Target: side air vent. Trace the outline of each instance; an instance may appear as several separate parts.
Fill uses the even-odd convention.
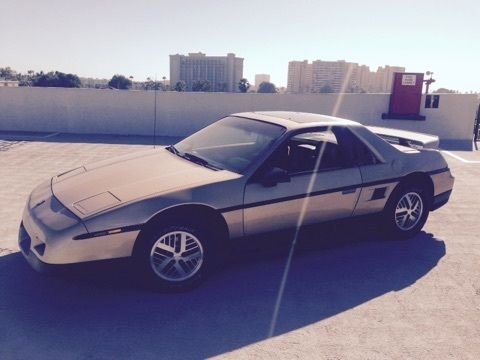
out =
[[[376,188],[373,193],[371,200],[376,200],[385,198],[386,189],[388,188],[384,187],[379,187],[381,188]]]
[[[45,251],[46,245],[44,244],[41,244],[34,246],[35,250],[39,255],[43,256]]]

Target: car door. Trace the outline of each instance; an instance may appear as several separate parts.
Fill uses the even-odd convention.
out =
[[[336,128],[325,127],[314,131],[308,130],[294,135],[281,145],[246,184],[244,198],[244,230],[246,235],[251,235],[259,233],[283,229],[351,216],[360,193],[361,183],[361,175],[359,169],[346,155],[338,138]],[[289,177],[289,182],[279,182],[273,185],[262,183],[262,176],[273,168],[285,170]]]
[[[353,155],[355,163],[358,165],[362,178],[362,188],[354,213],[355,216],[377,213],[381,212],[385,206],[388,199],[393,191],[400,181],[400,179],[393,175],[392,163],[384,161],[371,150],[366,141],[362,140],[362,136],[345,128],[344,136],[348,144],[349,150]]]

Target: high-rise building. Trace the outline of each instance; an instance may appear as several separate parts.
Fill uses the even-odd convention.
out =
[[[238,92],[238,84],[243,75],[243,58],[238,58],[232,53],[227,54],[227,56],[207,56],[200,52],[198,53],[189,53],[188,56],[178,54],[174,55],[170,55],[170,85],[175,88],[176,83],[183,80],[186,84],[186,90],[191,92],[194,82],[207,80],[210,84],[210,91],[215,91]]]
[[[368,66],[355,63],[347,62],[345,60],[333,61],[327,61],[317,60],[309,64],[307,59],[303,61],[293,61],[289,62],[288,80],[288,92],[293,93],[316,92],[351,92],[355,93],[366,92],[377,92],[386,93],[391,92],[393,77],[394,72],[404,72],[406,68],[386,65],[385,68],[379,67],[377,72],[372,72]]]
[[[263,82],[270,82],[270,75],[268,74],[256,74],[255,77],[255,88],[259,88],[257,87]]]
[[[353,92],[370,92],[372,88],[372,83],[374,80],[374,74],[367,65],[359,65],[357,68],[357,78],[355,79],[355,83],[353,87]]]
[[[391,66],[387,65],[384,67],[378,67],[373,85],[372,93],[373,92],[386,93],[390,93],[392,89],[393,81],[393,74],[396,72],[405,72],[405,67]]]
[[[303,61],[293,61],[289,62],[288,72],[287,91],[289,93],[304,93],[311,92],[312,88],[312,64],[308,64],[308,59]]]
[[[352,89],[357,82],[358,64],[354,63],[350,63],[343,60],[337,61],[324,61],[318,60],[312,62],[312,92],[352,92]]]

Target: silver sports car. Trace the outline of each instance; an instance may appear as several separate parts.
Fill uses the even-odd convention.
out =
[[[377,213],[392,238],[410,238],[422,229],[430,212],[445,204],[449,199],[454,181],[445,159],[435,148],[438,144],[438,137],[393,129],[366,127],[353,121],[316,114],[285,112],[249,112],[228,116],[173,145],[139,152],[74,169],[55,176],[37,187],[28,198],[19,232],[19,246],[30,264],[37,269],[50,264],[67,264],[114,258],[131,257],[145,279],[163,289],[182,288],[196,284],[224,254],[223,250],[228,242],[242,237],[337,219]]]

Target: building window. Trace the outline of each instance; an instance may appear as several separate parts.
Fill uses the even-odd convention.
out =
[[[439,108],[440,95],[426,95],[425,102],[425,108]]]

